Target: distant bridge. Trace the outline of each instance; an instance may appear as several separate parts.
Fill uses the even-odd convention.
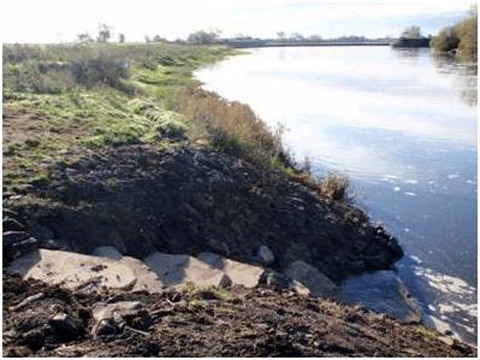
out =
[[[225,41],[225,43],[235,48],[249,48],[272,47],[303,47],[308,46],[312,47],[325,46],[389,46],[396,40],[388,41],[368,41],[360,42],[338,41],[320,41],[316,42],[310,41],[288,42],[269,41],[257,40],[244,40],[232,40],[230,41]]]

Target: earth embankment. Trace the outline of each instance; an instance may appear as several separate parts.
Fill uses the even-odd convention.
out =
[[[155,251],[177,254],[193,254],[209,251],[244,262],[262,262],[257,253],[262,245],[271,250],[275,260],[270,266],[282,272],[290,263],[300,259],[312,265],[337,283],[348,276],[375,270],[389,269],[404,255],[398,242],[380,227],[371,225],[367,214],[352,205],[320,197],[310,189],[288,180],[287,176],[267,170],[235,157],[201,148],[185,148],[178,150],[163,150],[147,145],[128,145],[93,150],[72,164],[59,163],[54,166],[48,183],[23,187],[24,202],[30,196],[45,198],[45,206],[18,207],[19,220],[27,224],[32,235],[39,243],[39,247],[89,253],[99,246],[115,246],[122,254],[142,258]]]

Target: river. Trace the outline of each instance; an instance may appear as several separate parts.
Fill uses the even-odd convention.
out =
[[[374,221],[378,221],[398,239],[406,255],[397,265],[400,278],[423,307],[426,315],[432,315],[438,324],[445,323],[468,343],[477,341],[477,77],[468,67],[446,60],[435,59],[428,49],[395,49],[388,47],[293,47],[253,49],[247,54],[233,57],[198,72],[194,75],[204,83],[204,87],[228,99],[247,103],[271,128],[280,125],[286,129],[285,143],[299,162],[307,156],[315,174],[338,173],[349,175],[351,183],[350,193],[355,203],[366,210]]]

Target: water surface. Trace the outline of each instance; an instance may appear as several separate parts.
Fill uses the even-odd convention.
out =
[[[398,264],[400,277],[429,314],[450,324],[464,339],[476,342],[477,302],[477,142],[476,76],[468,67],[432,58],[429,49],[398,50],[387,47],[306,47],[302,48],[273,48],[255,49],[249,54],[234,57],[196,74],[208,90],[212,90],[229,99],[248,103],[265,122],[273,127],[279,124],[286,128],[285,142],[299,161],[308,156],[316,173],[338,172],[349,175],[355,197],[355,202],[370,213],[374,221],[380,221],[399,241],[407,255]]]

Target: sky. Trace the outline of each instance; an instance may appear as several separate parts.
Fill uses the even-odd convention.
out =
[[[277,37],[277,32],[283,31],[288,35],[297,32],[305,36],[318,35],[327,38],[349,35],[363,35],[368,37],[399,36],[402,30],[408,26],[420,25],[425,35],[434,35],[443,27],[452,25],[465,16],[473,0],[417,0],[340,0],[336,1],[286,0],[206,0],[202,1],[182,0],[163,0],[107,1],[103,0],[61,1],[46,0],[38,1],[17,0],[4,2],[1,6],[1,41],[7,43],[45,43],[74,41],[78,34],[87,32],[94,38],[98,32],[98,23],[105,23],[113,27],[113,39],[118,40],[118,33],[123,33],[128,41],[144,41],[146,34],[151,38],[156,35],[172,40],[179,38],[185,39],[190,33],[203,29],[208,30],[219,29],[222,37],[229,37],[241,34],[254,37],[269,38]]]

